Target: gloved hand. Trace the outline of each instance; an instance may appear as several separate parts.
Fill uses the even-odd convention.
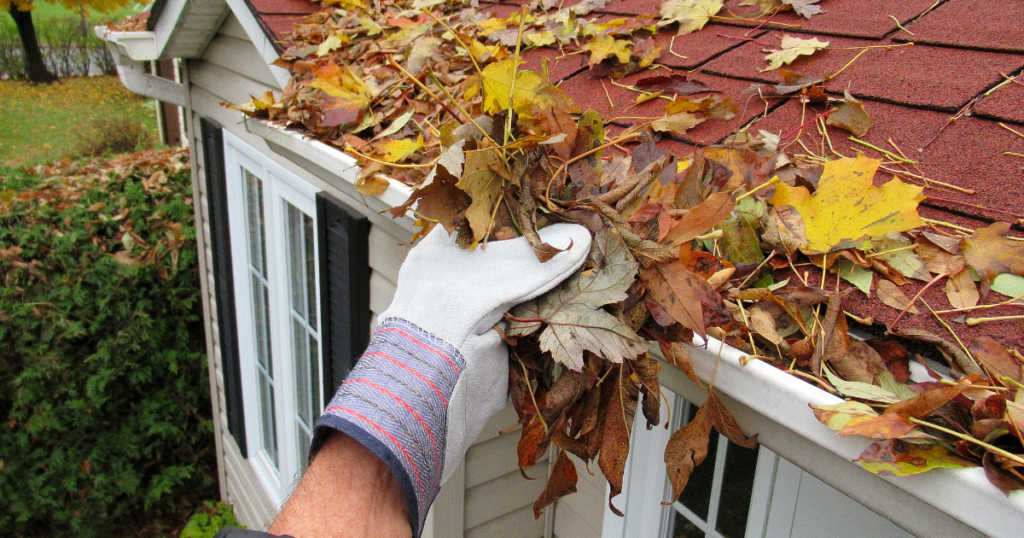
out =
[[[508,349],[493,327],[511,307],[547,292],[578,269],[589,255],[591,235],[582,225],[556,224],[539,231],[543,241],[564,251],[541,264],[524,238],[494,242],[472,251],[459,248],[451,237],[439,226],[410,252],[399,273],[398,286],[391,306],[379,316],[380,321],[366,351],[318,421],[311,454],[315,454],[325,436],[324,427],[340,430],[370,449],[390,467],[408,501],[413,536],[419,536],[426,513],[442,483],[452,474],[488,419],[504,407],[507,401]]]

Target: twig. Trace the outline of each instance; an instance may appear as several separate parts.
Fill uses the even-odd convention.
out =
[[[874,252],[866,254],[865,257],[868,258],[879,256],[901,251],[917,248],[915,243],[910,245],[880,252]]]
[[[890,326],[890,332],[894,329],[898,323],[907,312],[922,295],[929,288],[940,280],[949,276],[949,273],[941,273],[925,285],[909,302]]]
[[[678,36],[679,35],[674,35],[671,40],[670,42],[670,46],[668,50],[671,54],[681,59],[687,59],[687,57],[674,52],[674,44],[675,40]]]
[[[909,164],[915,164],[919,161],[910,160],[883,149],[882,149],[867,142],[852,136],[848,138],[853,142],[873,149],[895,160],[905,162]]]
[[[455,31],[439,18],[433,14],[428,8],[422,8],[421,10],[443,26],[453,35],[458,42],[466,51],[478,74],[482,76],[482,70],[476,60],[471,50],[463,41]]]
[[[880,166],[880,169],[896,174],[915,178],[927,183],[932,183],[957,191],[972,195],[977,193],[975,190],[961,187],[947,183],[927,178],[922,175],[913,174],[905,171],[897,170],[884,166]]]
[[[530,380],[528,372],[522,360],[517,357],[517,359],[523,371],[527,390],[530,394],[537,416],[541,422],[545,432],[545,435],[550,435],[548,427],[543,417],[532,388],[530,385]]]
[[[973,204],[956,200],[932,196],[928,196],[928,199],[949,203],[963,205],[979,209],[995,212],[1002,213],[1018,219],[1024,218],[1022,215],[1003,210],[992,208],[985,206]]]
[[[816,383],[825,390],[833,394],[837,394],[837,390],[830,386],[822,380],[798,370],[789,369],[785,372],[792,375],[797,376],[810,381],[814,381]]]
[[[1016,297],[999,303],[988,305],[980,305],[972,307],[947,310],[935,311],[936,314],[946,314],[964,312],[982,309],[996,308],[1002,306],[1024,306],[1024,303],[1016,302],[1024,298],[1024,295],[1020,295]]]
[[[1024,315],[1012,315],[1010,316],[987,317],[975,318],[967,318],[964,322],[970,327],[972,327],[986,322],[1020,320],[1024,320]]]
[[[811,123],[815,122],[818,118],[826,116],[837,111],[837,109],[831,109],[824,112],[805,122],[792,131],[783,136],[780,140],[786,139],[795,134],[801,130],[806,126]]]
[[[752,189],[746,193],[736,198],[735,201],[737,202],[751,195],[757,191],[761,189],[777,183],[782,180],[778,176],[774,176],[771,180],[760,185]]]
[[[387,56],[388,60],[391,66],[397,69],[434,99],[439,105],[461,125],[465,123],[460,116],[451,111],[444,102],[425,85],[405,69],[395,62],[392,56]],[[461,107],[456,100],[454,103],[480,131],[481,133],[490,138],[487,134]]]
[[[1024,138],[1024,134],[1021,133],[1011,128],[1005,124],[999,121],[998,125],[999,125],[1005,129],[1018,136],[1022,138]]]
[[[523,31],[524,24],[529,7],[523,4],[520,14],[520,22],[515,52],[513,60],[512,78],[510,83],[509,104],[508,114],[506,118],[506,127],[504,135],[504,143],[508,145],[509,139],[512,135],[512,122],[514,114],[514,99],[516,83],[520,58],[520,54]]]
[[[1003,152],[1004,155],[1006,155],[1018,157],[1024,157],[1024,154],[1012,152],[1010,152],[1006,151],[1008,152]]]
[[[837,77],[844,71],[849,67],[858,59],[870,49],[864,49],[859,52],[848,62],[839,70],[835,73],[828,75],[824,76],[824,81],[828,81],[833,79]]]
[[[972,436],[963,434],[919,419],[914,417],[908,417],[908,420],[916,424],[938,430],[968,442],[976,444],[991,452],[998,454],[1019,464],[1024,466],[1024,458],[992,445],[977,439]]]
[[[616,108],[614,103],[611,98],[603,79],[603,78],[599,79],[603,90],[605,94],[611,110],[613,110]]]
[[[557,211],[559,209],[553,205],[550,200],[550,189],[558,175],[567,169],[569,165],[579,160],[599,151],[627,140],[643,136],[643,133],[637,133],[633,132],[619,137],[570,159],[561,165],[556,170],[549,181],[545,190],[545,197],[547,201],[548,208],[553,211]]]
[[[898,29],[903,31],[907,33],[912,36],[916,36],[917,35],[903,27],[898,19],[892,15],[888,15],[888,17],[892,19],[895,22]]]
[[[746,37],[735,36],[721,33],[717,33],[717,36],[725,38],[737,40],[742,41],[752,42],[768,47],[772,47],[776,45],[763,42],[758,40],[754,38]]]
[[[984,371],[978,363],[978,362],[973,355],[954,330],[939,316],[935,312],[925,300],[921,299],[922,304],[924,304],[932,315],[953,337],[957,342],[966,357],[971,361],[971,365],[961,364],[960,366],[964,371],[966,373],[973,373],[967,366],[973,366],[979,373]]]

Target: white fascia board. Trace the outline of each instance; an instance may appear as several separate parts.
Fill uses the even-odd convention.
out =
[[[94,28],[94,33],[101,39],[113,44],[122,55],[136,61],[147,61],[158,60],[173,32],[177,26],[189,0],[168,0],[153,31],[130,31],[126,32],[112,31],[105,27],[98,26]]]
[[[375,210],[379,211],[403,204],[413,192],[412,188],[392,178],[388,178],[389,186],[382,194],[375,196],[364,196],[355,192],[355,185],[359,178],[360,167],[354,158],[333,147],[292,130],[281,127],[262,120],[246,117],[244,121],[247,131],[264,139],[272,150],[323,180],[341,187],[355,197],[362,197]],[[413,231],[412,219],[407,217],[396,220],[405,230]]]
[[[870,474],[853,461],[873,441],[857,436],[839,437],[815,418],[809,404],[819,405],[836,404],[843,400],[759,360],[751,360],[743,367],[744,352],[710,338],[706,347],[696,337],[691,355],[695,373],[706,384],[713,382],[716,390],[731,407],[747,434],[757,434],[764,445],[835,488],[918,536],[989,536],[997,538],[1018,538],[1024,528],[1024,492],[1018,491],[1006,496],[989,483],[982,468],[938,469],[907,477],[886,477]],[[703,403],[706,393],[673,366],[663,362],[662,384],[695,403]]]
[[[147,73],[144,61],[135,60],[123,53],[123,49],[118,42],[107,39],[106,43],[115,61],[117,72],[122,83],[128,90],[141,96],[155,99],[182,107],[188,106],[188,93],[185,85],[177,82]],[[102,27],[96,27],[95,31],[99,36]]]
[[[241,24],[249,38],[267,64],[282,90],[291,78],[291,74],[287,70],[271,64],[280,57],[279,56],[272,42],[263,29],[244,0],[227,0],[228,5]]]

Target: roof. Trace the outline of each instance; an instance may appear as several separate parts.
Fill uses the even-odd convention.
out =
[[[666,137],[658,144],[686,156],[694,147],[719,143],[742,125],[779,134],[791,132],[824,109],[803,106],[795,100],[759,96],[750,86],[758,83],[764,91],[780,81],[775,71],[759,72],[765,66],[763,48],[777,47],[782,31],[830,42],[831,48],[798,59],[786,67],[802,75],[820,77],[842,71],[823,85],[829,94],[841,96],[845,89],[862,102],[875,123],[862,141],[892,153],[902,152],[912,162],[917,178],[901,175],[902,179],[923,184],[928,197],[919,209],[924,218],[974,230],[998,221],[1012,223],[1011,235],[1024,238],[1024,157],[1024,143],[1024,123],[1024,79],[1007,81],[1024,72],[1024,2],[1006,2],[982,11],[971,0],[823,0],[819,5],[826,11],[808,20],[792,12],[777,14],[766,23],[741,19],[756,8],[741,6],[741,0],[728,0],[722,13],[729,15],[708,24],[702,31],[675,38],[675,28],[663,29],[654,39],[666,48],[659,60],[661,73],[685,73],[734,98],[744,112],[728,122],[708,121],[688,131],[684,137]],[[524,52],[525,69],[539,70],[546,58],[551,77],[584,110],[591,108],[607,117],[660,115],[656,101],[634,106],[636,93],[589,74],[583,55],[562,55],[558,50],[537,48]],[[322,6],[303,0],[247,0],[267,35],[276,41],[285,39],[292,26]],[[812,126],[802,130],[800,140],[810,148],[825,148],[828,143],[839,154],[853,156],[858,150],[876,158],[883,155],[869,146],[851,141],[849,133],[829,127],[826,140]],[[843,302],[848,312],[883,323],[892,323],[900,312],[854,290]],[[1008,346],[1024,349],[1024,320],[985,323],[971,330],[971,340],[984,334]],[[589,16],[616,17],[658,12],[659,0],[612,0]],[[916,328],[947,336],[948,331],[926,312],[905,317],[899,328]],[[951,308],[941,282],[923,293],[923,297],[935,310]],[[481,2],[480,9],[505,17],[526,1],[512,0],[498,4]],[[1020,307],[1003,307],[984,310],[985,317],[1021,314]],[[924,282],[913,282],[900,289],[910,298],[924,287]],[[642,71],[617,82],[626,85],[653,73]],[[820,269],[809,273],[809,284],[820,285]],[[892,179],[892,174],[877,173],[874,181],[879,185]],[[955,331],[966,330],[966,326],[947,316]],[[563,7],[574,5],[579,0],[565,0]],[[627,127],[628,118],[616,121]]]

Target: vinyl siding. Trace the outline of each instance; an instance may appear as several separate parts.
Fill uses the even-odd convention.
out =
[[[213,396],[218,442],[218,457],[222,496],[235,504],[239,520],[251,528],[265,529],[278,509],[266,494],[250,464],[242,456],[227,430],[222,369],[213,291],[212,252],[206,245],[210,233],[201,144],[199,140],[199,117],[208,117],[271,159],[370,218],[369,250],[372,325],[392,301],[400,267],[408,252],[411,235],[409,222],[396,222],[368,207],[349,184],[337,184],[333,178],[320,178],[274,152],[263,139],[247,132],[240,113],[222,106],[220,102],[239,104],[266,91],[280,91],[276,80],[234,14],[229,14],[200,58],[187,61],[186,70],[191,105],[187,123],[193,155],[193,168],[196,186],[197,228],[200,232],[204,265],[203,292]],[[580,464],[580,492],[548,509],[553,515],[534,519],[532,505],[543,489],[548,471],[548,457],[526,472],[536,480],[524,480],[517,466],[516,449],[519,431],[498,437],[498,432],[516,422],[515,412],[508,407],[491,420],[468,453],[464,464],[444,487],[433,508],[428,526],[436,537],[451,538],[541,538],[553,518],[555,533],[568,538],[600,536],[604,489],[600,476],[592,479]]]

